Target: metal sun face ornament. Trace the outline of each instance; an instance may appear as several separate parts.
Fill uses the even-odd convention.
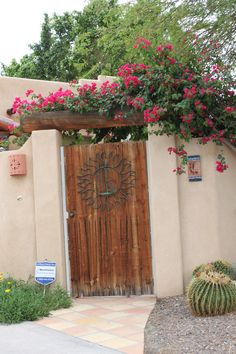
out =
[[[117,207],[124,203],[130,196],[135,185],[135,171],[132,171],[130,161],[115,154],[102,152],[103,153],[97,153],[95,159],[89,159],[81,169],[81,173],[78,177],[78,189],[83,200],[85,200],[88,205],[95,209],[99,209],[102,211],[109,211],[116,207]]]

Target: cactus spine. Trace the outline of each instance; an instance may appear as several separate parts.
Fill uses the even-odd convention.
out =
[[[192,276],[195,277],[193,276],[198,276],[201,272],[208,271],[214,271],[214,268],[213,263],[208,263],[206,264],[202,264],[196,267],[193,271]]]
[[[216,272],[222,273],[226,275],[232,279],[233,279],[233,275],[234,273],[232,265],[228,262],[224,260],[218,260],[214,262],[213,261],[213,265]]]
[[[233,279],[233,275],[234,273],[232,265],[228,262],[224,260],[218,260],[213,262],[205,264],[201,264],[201,265],[196,267],[193,271],[192,275],[193,277],[200,274],[202,272],[214,271],[215,272],[221,273],[231,278],[229,279]]]
[[[211,316],[224,314],[236,310],[236,287],[229,277],[217,272],[207,271],[209,272],[203,272],[193,278],[189,285],[187,290],[187,294],[188,302],[192,311],[194,315],[201,316]]]

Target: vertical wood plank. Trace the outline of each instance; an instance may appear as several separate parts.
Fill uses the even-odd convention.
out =
[[[71,267],[71,276],[73,295],[117,295],[153,293],[150,232],[149,218],[146,158],[146,146],[144,142],[127,142],[121,143],[75,146],[65,146],[65,159],[67,198],[67,209],[74,212],[74,217],[68,219],[69,243],[69,251]],[[86,174],[84,188],[87,186],[87,174],[95,196],[101,200],[104,206],[106,200],[111,207],[110,209],[102,208],[96,208],[81,193],[79,183],[82,174]],[[111,167],[113,162],[116,168],[101,170],[110,175],[110,188],[104,181],[104,175],[100,172],[102,166],[107,163]],[[116,188],[114,193],[110,195],[101,195],[110,189]],[[131,179],[135,173],[135,182]],[[117,205],[117,200],[123,201]]]

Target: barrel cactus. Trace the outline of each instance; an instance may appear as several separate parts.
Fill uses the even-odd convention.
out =
[[[228,262],[224,260],[218,260],[214,262],[213,261],[213,265],[216,272],[222,273],[228,276],[232,279],[233,279],[234,271],[232,265]]]
[[[198,266],[193,270],[192,275],[193,277],[198,275],[202,272],[207,271],[213,271],[215,270],[213,264],[214,263],[208,263],[206,264],[202,264]]]
[[[224,260],[218,260],[213,262],[205,264],[202,264],[196,267],[193,271],[192,275],[193,277],[200,274],[202,272],[207,271],[205,272],[212,271],[222,273],[228,276],[232,279],[233,279],[234,272],[233,269],[232,265],[228,262]]]
[[[187,290],[187,294],[188,302],[192,311],[194,315],[201,316],[209,316],[220,315],[236,310],[236,286],[229,277],[221,273],[210,271],[202,272],[195,276],[190,283]]]

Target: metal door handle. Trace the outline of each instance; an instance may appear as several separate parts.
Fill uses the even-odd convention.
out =
[[[68,217],[71,218],[75,216],[75,212],[71,211],[68,211]]]

